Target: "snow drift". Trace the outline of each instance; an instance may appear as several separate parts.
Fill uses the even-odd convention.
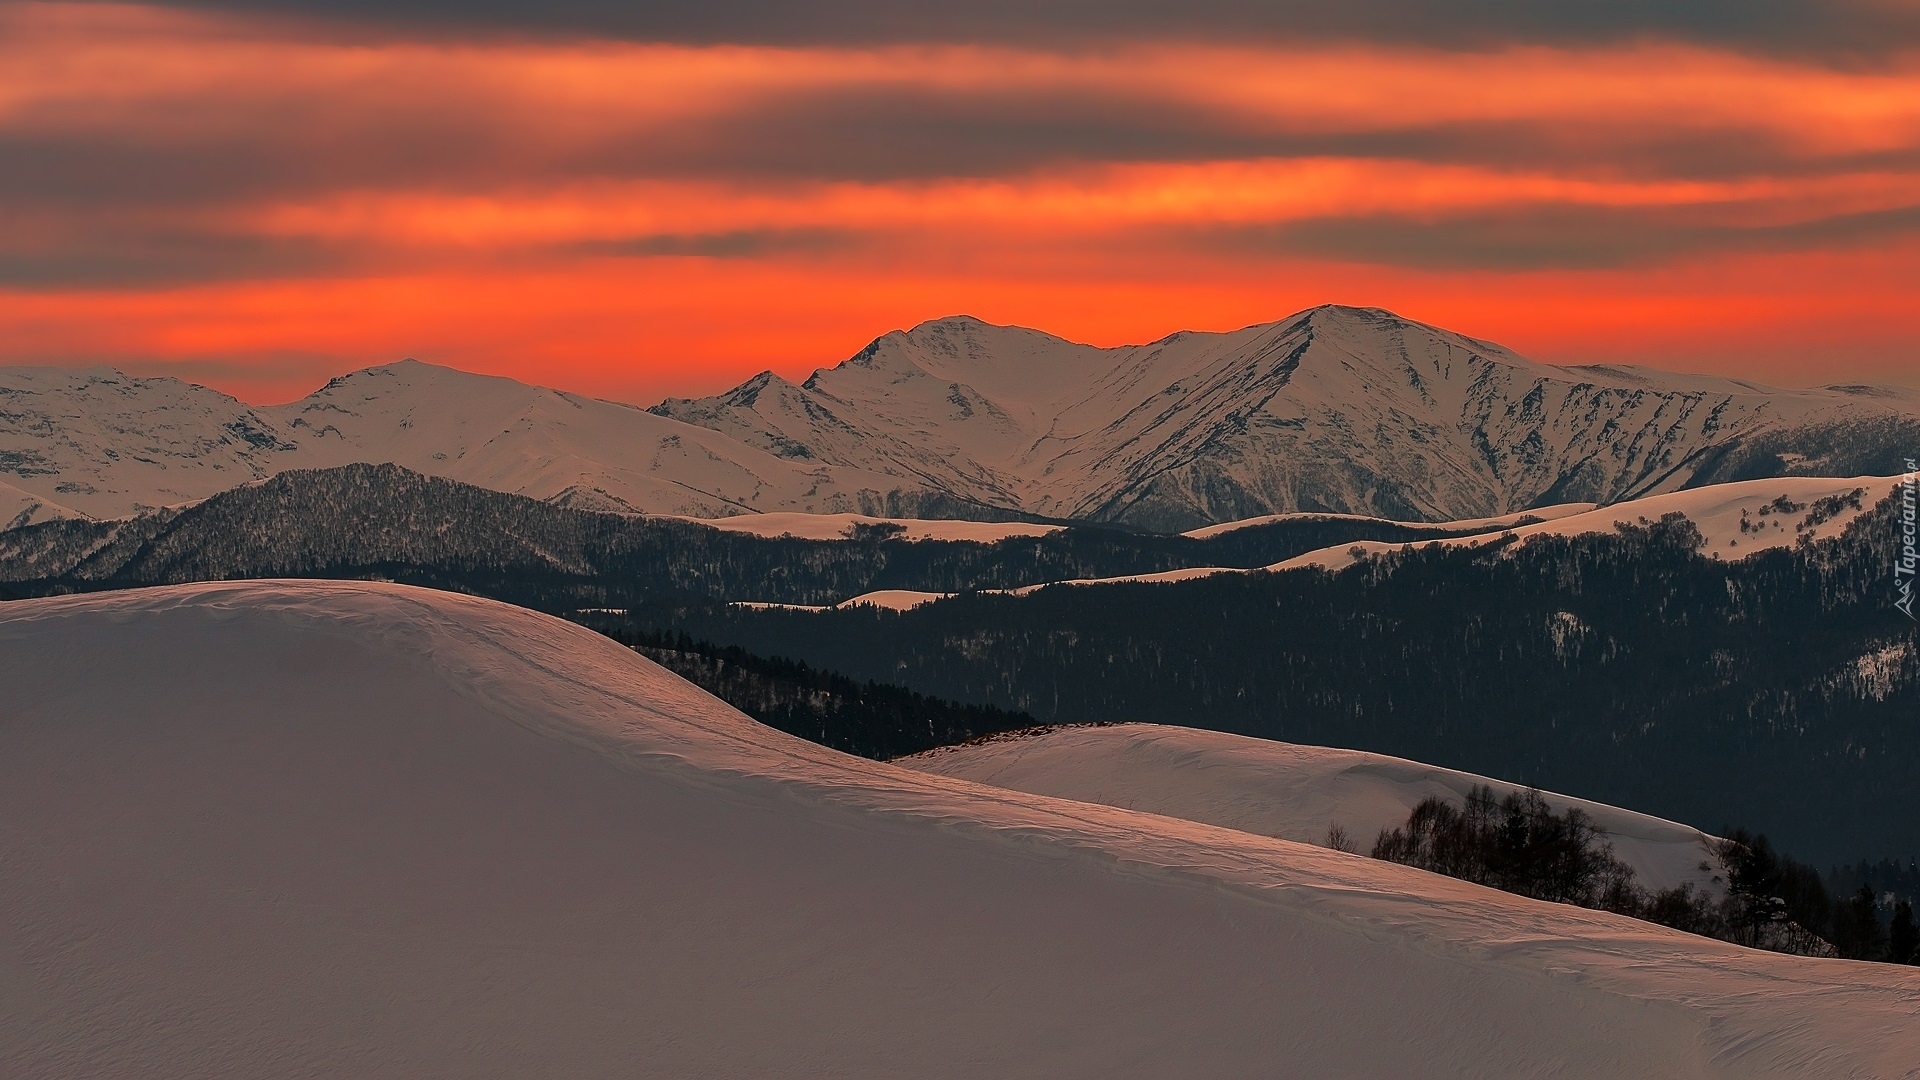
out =
[[[41,1077],[260,1076],[1349,1076],[1907,1076],[1920,1055],[1920,971],[1760,954],[1601,914],[1523,900],[1391,865],[1192,822],[1013,792],[846,757],[762,728],[644,660],[578,627],[487,601],[384,585],[254,581],[0,605],[0,913],[0,1075]]]

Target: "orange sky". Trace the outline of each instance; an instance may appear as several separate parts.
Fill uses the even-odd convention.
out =
[[[961,311],[1107,345],[1267,320],[1322,301],[1383,306],[1558,362],[1639,362],[1793,384],[1920,380],[1910,313],[1920,311],[1920,51],[1828,56],[1653,35],[1416,46],[1402,40],[1214,39],[770,41],[742,43],[277,21],[159,7],[0,3],[0,363],[96,364],[188,377],[259,402],[297,397],[333,374],[406,355],[636,401],[718,390],[767,366],[793,376],[846,357],[882,331]]]

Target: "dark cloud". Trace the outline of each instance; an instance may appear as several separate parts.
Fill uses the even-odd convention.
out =
[[[177,5],[274,14],[434,34],[581,35],[691,43],[842,44],[917,42],[980,42],[1055,47],[1129,40],[1358,41],[1476,49],[1518,42],[1579,46],[1651,38],[1772,53],[1848,57],[1878,57],[1920,45],[1920,11],[1905,0],[1452,0],[1350,0],[1341,4],[1315,0],[1092,0],[769,0],[392,0],[176,0]]]
[[[225,205],[233,201],[398,184],[476,187],[523,178],[538,165],[525,154],[524,133],[512,124],[489,123],[451,102],[439,116],[336,113],[319,122],[329,104],[317,100],[283,110],[277,115],[251,116],[241,109],[215,130],[176,134],[165,131],[164,115],[150,125],[136,115],[115,130],[0,129],[0,206]]]
[[[630,144],[596,149],[579,167],[655,173],[693,173],[772,178],[880,181],[1005,176],[1059,163],[1185,161],[1254,156],[1277,151],[1276,141],[1240,116],[1192,104],[1124,92],[1106,93],[1079,88],[948,91],[913,85],[872,84],[779,95],[724,115],[700,117],[636,136]]]
[[[1672,210],[1565,205],[1474,213],[1423,221],[1395,215],[1325,217],[1272,225],[1251,226],[1184,233],[1217,250],[1442,270],[1614,269],[1650,266],[1693,255],[1795,251],[1875,244],[1920,231],[1920,206],[1831,216],[1803,222],[1761,225],[1709,224]]]
[[[1281,119],[1135,93],[1084,89],[955,91],[910,85],[866,84],[743,100],[723,111],[670,119],[647,128],[613,130],[565,147],[543,142],[539,118],[507,116],[456,98],[410,110],[343,112],[309,123],[325,104],[304,102],[261,115],[237,115],[215,130],[168,135],[131,117],[118,131],[0,130],[0,207],[79,215],[129,208],[211,208],[356,190],[489,191],[521,184],[587,179],[702,178],[738,181],[901,181],[1016,176],[1049,167],[1096,163],[1165,163],[1321,156],[1402,160],[1614,178],[1707,180],[1911,168],[1920,163],[1920,146],[1845,155],[1814,151],[1774,131],[1723,123],[1714,127],[1585,121],[1457,121],[1358,131],[1293,130]]]
[[[792,253],[816,253],[845,250],[860,244],[861,237],[848,231],[835,229],[776,229],[772,230],[740,230],[703,234],[667,234],[573,244],[565,248],[566,252],[590,255],[643,258],[670,257],[749,258]]]
[[[0,288],[27,291],[85,288],[117,288],[221,281],[287,278],[340,272],[364,267],[369,253],[302,238],[292,239],[173,228],[159,229],[122,226],[94,228],[55,238],[56,242],[23,243],[16,238],[0,239]]]
[[[1792,177],[1852,170],[1911,167],[1920,161],[1920,147],[1839,153],[1816,150],[1773,129],[1718,119],[1709,127],[1677,114],[1670,122],[1571,120],[1563,118],[1459,120],[1335,131],[1314,117],[1299,121],[1135,93],[1083,89],[950,91],[918,86],[868,85],[780,95],[725,114],[678,123],[592,150],[573,167],[622,173],[695,173],[756,178],[884,181],[1015,175],[1050,166],[1096,162],[1167,163],[1268,158],[1330,157],[1402,160],[1616,178],[1722,180],[1755,176]]]

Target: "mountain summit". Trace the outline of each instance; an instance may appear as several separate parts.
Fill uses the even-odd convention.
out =
[[[0,512],[23,521],[71,513],[103,518],[200,498],[285,470],[379,462],[577,507],[710,517],[777,510],[995,519],[1033,515],[1175,531],[1271,513],[1326,510],[1416,520],[1474,519],[1556,502],[1610,502],[1702,484],[1770,476],[1892,474],[1920,440],[1920,392],[1867,386],[1785,391],[1742,382],[1626,368],[1561,368],[1378,309],[1324,306],[1228,333],[1181,332],[1145,345],[1101,348],[958,316],[883,335],[853,357],[797,383],[766,372],[714,398],[668,400],[648,410],[412,361],[356,371],[289,405],[257,408],[180,380],[134,378],[114,370],[0,369]]]
[[[797,385],[768,374],[715,398],[667,401],[652,410],[788,458],[873,469],[940,488],[964,499],[1050,516],[1175,529],[1275,512],[1314,510],[1433,520],[1498,514],[1559,501],[1609,502],[1703,483],[1789,473],[1838,475],[1898,471],[1897,450],[1920,436],[1920,396],[1908,391],[1779,390],[1742,382],[1621,368],[1561,368],[1535,363],[1506,349],[1375,309],[1327,306],[1229,333],[1178,333],[1149,344],[1107,350],[960,316],[881,336],[858,355]]]

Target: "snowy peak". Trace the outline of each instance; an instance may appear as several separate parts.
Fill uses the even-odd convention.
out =
[[[994,325],[965,315],[922,322],[910,330],[893,332],[879,338],[842,365],[816,371],[805,383],[806,389],[849,394],[853,386],[871,379],[926,379],[936,383],[960,383],[1007,407],[1055,403],[1101,371],[1105,351],[1028,328]]]
[[[656,411],[792,456],[868,468],[936,486],[975,502],[1059,518],[1111,521],[1173,531],[1225,520],[1296,511],[1357,513],[1411,520],[1451,520],[1574,501],[1609,502],[1725,480],[1774,475],[1846,475],[1898,471],[1900,447],[1920,440],[1920,396],[1903,391],[1778,390],[1745,382],[1623,368],[1559,368],[1537,363],[1500,346],[1410,320],[1381,309],[1327,305],[1228,333],[1178,333],[1148,344],[1105,349],[959,316],[883,336],[846,363],[819,371],[771,401],[763,394],[664,403]]]

